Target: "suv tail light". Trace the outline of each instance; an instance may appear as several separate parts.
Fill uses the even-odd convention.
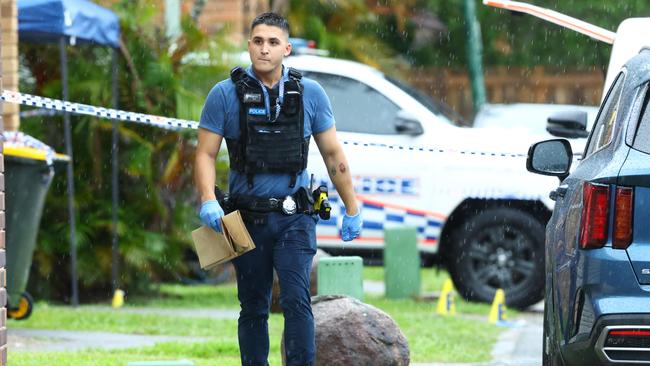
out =
[[[619,249],[625,249],[632,243],[633,205],[633,188],[629,187],[617,187],[616,189],[613,238],[613,247]]]
[[[599,248],[603,247],[607,240],[608,227],[609,199],[609,193],[610,189],[608,185],[596,184],[585,181],[583,189],[583,205],[581,222],[580,245],[583,249]]]
[[[609,204],[610,189],[609,185],[605,185],[585,182],[583,192],[583,205],[581,222],[580,245],[582,249],[591,249],[600,248],[604,246],[608,238]],[[629,187],[616,187],[615,192],[614,215],[614,224],[612,236],[612,247],[618,249],[626,249],[632,243],[633,217],[633,188]]]

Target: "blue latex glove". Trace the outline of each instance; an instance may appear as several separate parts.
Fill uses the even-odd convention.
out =
[[[343,218],[341,234],[343,241],[350,241],[358,237],[360,234],[362,226],[362,220],[360,210],[356,215],[350,216],[346,213]]]
[[[210,227],[214,230],[218,232],[222,232],[221,222],[221,218],[224,216],[224,212],[217,200],[209,200],[202,203],[199,214],[200,219],[205,225]]]

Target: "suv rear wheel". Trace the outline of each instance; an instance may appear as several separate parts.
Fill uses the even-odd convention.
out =
[[[543,298],[544,288],[544,244],[545,232],[544,227],[537,218],[526,212],[513,208],[499,207],[485,210],[470,218],[458,227],[452,234],[452,243],[447,260],[451,276],[458,291],[467,300],[491,302],[497,289],[502,288],[505,292],[507,305],[519,308],[524,308],[538,302]]]

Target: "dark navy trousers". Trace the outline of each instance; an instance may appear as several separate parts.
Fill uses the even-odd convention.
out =
[[[311,216],[303,214],[288,216],[278,213],[269,213],[266,225],[245,224],[257,248],[233,260],[237,275],[238,296],[241,308],[238,324],[238,334],[242,366],[266,366],[269,352],[268,318],[270,309],[273,274],[273,268],[277,272],[280,288],[280,302],[284,315],[284,334],[286,361],[287,366],[312,366],[315,362],[315,342],[314,323],[310,298],[310,274],[312,259],[316,252],[315,219]]]

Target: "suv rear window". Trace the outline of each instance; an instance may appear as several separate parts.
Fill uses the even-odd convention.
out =
[[[614,128],[617,118],[621,95],[625,78],[625,75],[621,73],[617,77],[609,91],[603,106],[598,116],[586,148],[585,159],[593,153],[608,145],[613,136]]]
[[[650,89],[646,88],[647,92],[644,100],[644,104],[636,134],[633,145],[634,148],[647,153],[650,153]]]

